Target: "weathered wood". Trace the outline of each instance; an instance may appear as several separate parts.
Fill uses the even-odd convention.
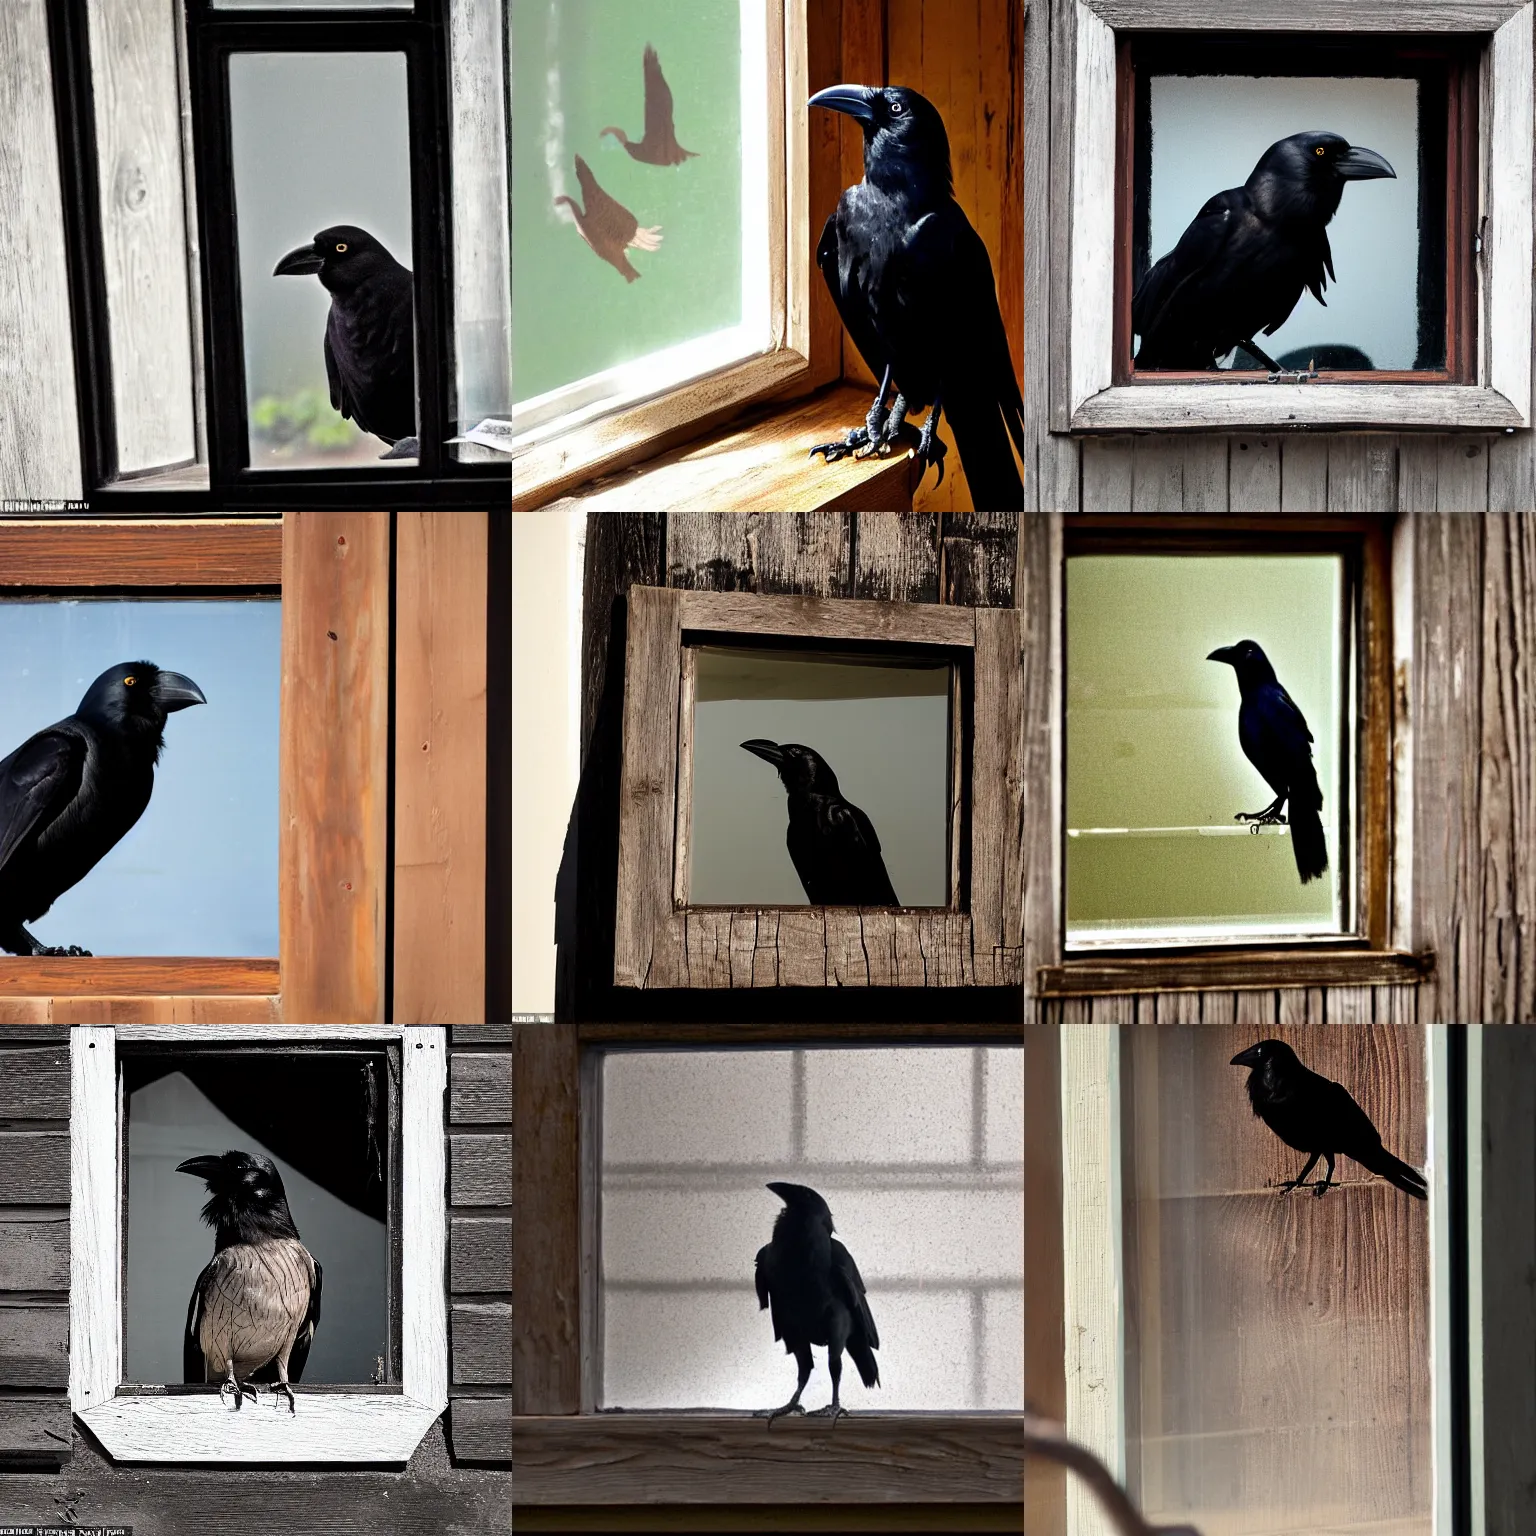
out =
[[[283,727],[280,760],[280,941],[284,1018],[291,1023],[366,1022],[383,1018],[388,770],[388,690],[390,519],[385,513],[286,513],[283,532]]]
[[[630,1042],[672,1046],[797,1044],[830,1046],[846,1041],[898,1044],[933,1040],[937,1032],[934,1024],[840,1017],[832,1021],[817,1022],[804,1019],[753,1020],[724,1022],[590,1021],[577,1025],[581,1044]],[[1017,1043],[1025,1026],[1018,1018],[1000,1018],[987,1021],[946,1021],[941,1032],[946,1044]]]
[[[457,1053],[450,1058],[449,1121],[453,1124],[508,1122],[512,1116],[512,1058],[510,1053],[469,1055]]]
[[[46,1005],[46,1016],[58,1024],[277,1024],[283,1019],[281,999],[276,993],[260,996],[213,996],[181,995],[159,996],[66,996],[36,1000]]]
[[[1072,957],[1059,965],[1039,968],[1036,978],[1036,995],[1062,997],[1141,992],[1269,990],[1311,986],[1368,987],[1374,985],[1410,985],[1434,974],[1435,958],[1432,952],[1411,953],[1392,951],[1243,951],[1234,953],[1188,956],[1175,953],[1129,958]]]
[[[1493,37],[1489,74],[1493,92],[1486,177],[1495,189],[1483,257],[1487,264],[1487,375],[1489,383],[1521,413],[1528,426],[1532,417],[1532,320],[1533,204],[1533,10],[1529,3],[1511,9]]]
[[[1019,514],[1015,512],[959,512],[947,514],[940,522],[940,567],[941,601],[959,606],[1011,608],[1014,604]]]
[[[1022,519],[1018,543],[1019,578],[1017,584],[1023,627],[1020,658],[1022,735],[1019,792],[1024,818],[1022,935],[1027,1019],[1038,968],[1059,962],[1061,945],[1061,818],[1064,788],[1058,776],[1063,704],[1061,638],[1062,592],[1064,568],[1062,516],[1042,515]]]
[[[25,1119],[68,1119],[70,1110],[69,1052],[67,1038],[55,1046],[43,1048],[5,1049],[6,1038],[0,1034],[0,1120]]]
[[[452,1380],[455,1385],[505,1385],[512,1381],[514,1345],[512,1306],[508,1303],[456,1303],[451,1307]]]
[[[455,1461],[461,1463],[510,1465],[512,1454],[513,1416],[510,1396],[455,1398],[450,1406],[448,1428]]]
[[[450,1222],[450,1290],[457,1293],[506,1291],[510,1289],[512,1269],[512,1222],[510,1218],[473,1218],[457,1217]]]
[[[673,512],[666,521],[666,585],[675,589],[712,592],[744,592],[818,598],[851,596],[851,519],[847,514],[832,512],[774,512],[719,513]]]
[[[67,1132],[29,1132],[0,1132],[0,1191],[4,1192],[6,1203],[22,1205],[67,1205],[69,1201],[69,1136]]]
[[[807,1418],[782,1420],[770,1436],[752,1416],[655,1414],[516,1418],[513,1437],[513,1474],[520,1505],[734,1502],[761,1505],[978,1501],[1017,1503],[1023,1474],[1022,1419],[1017,1415],[882,1414],[865,1412],[842,1420],[835,1433],[826,1422]]]
[[[1073,430],[1115,432],[1136,431],[1227,430],[1262,427],[1280,428],[1308,425],[1329,428],[1464,427],[1493,430],[1527,425],[1521,408],[1494,389],[1463,385],[1401,384],[1336,384],[1316,383],[1275,385],[1214,383],[1105,386],[1083,400],[1072,413]]]
[[[841,113],[807,111],[808,154],[807,223],[813,239],[819,239],[821,229],[835,208],[845,184],[841,176],[841,141],[845,119]],[[840,49],[844,7],[843,0],[828,0],[806,7],[806,54],[808,91],[812,94],[850,77],[841,73]],[[843,329],[831,293],[819,273],[812,273],[809,289],[811,348],[810,384],[817,389],[841,377]]]
[[[245,517],[191,521],[150,519],[0,523],[0,586],[57,588],[192,585],[275,588],[281,584],[283,529],[278,519]]]
[[[398,1022],[431,1024],[483,1020],[485,1007],[487,574],[489,514],[398,513],[396,536],[395,617],[395,793],[393,1018]]]
[[[458,1206],[505,1206],[513,1203],[513,1145],[511,1135],[485,1135],[458,1133],[449,1138],[451,1202]]]
[[[1335,31],[1355,33],[1417,31],[1477,32],[1494,30],[1521,10],[1524,0],[1404,0],[1310,0],[1290,5],[1285,0],[1247,0],[1222,18],[1223,30],[1288,31]],[[1209,30],[1211,14],[1196,0],[1087,0],[1093,10],[1112,28]]]
[[[69,1402],[60,1396],[45,1398],[0,1398],[0,1466],[6,1458],[17,1457],[33,1461],[62,1461],[70,1457],[72,1446],[72,1424]],[[50,1519],[58,1513],[55,1505]],[[8,1504],[7,1513],[9,1519],[12,1508]]]
[[[61,1303],[56,1305],[0,1306],[0,1388],[66,1388],[68,1384],[69,1314],[67,1306]]]
[[[0,996],[65,998],[87,993],[123,996],[203,995],[207,996],[276,993],[280,987],[278,959],[197,957],[31,957],[0,954]]]
[[[65,1291],[70,1285],[70,1226],[68,1216],[50,1214],[36,1220],[24,1220],[14,1217],[0,1220],[0,1291]]]
[[[1024,1208],[1024,1248],[1031,1260],[1024,1268],[1024,1409],[1062,1423],[1066,1414],[1066,1345],[1062,1304],[1065,1294],[1062,1194],[1060,1025],[1030,1024],[1024,1031],[1024,1170],[1027,1195]],[[1066,1482],[1061,1470],[1027,1458],[1024,1471],[1025,1529],[1048,1536],[1066,1536]]]
[[[857,514],[854,524],[854,563],[852,596],[864,600],[930,603],[940,601],[940,525],[944,520],[936,513],[889,513],[867,512]]]
[[[488,1024],[458,1024],[450,1027],[450,1038],[453,1046],[486,1046],[512,1043],[514,1026],[509,1023]]]

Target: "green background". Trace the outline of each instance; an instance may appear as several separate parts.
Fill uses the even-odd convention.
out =
[[[740,0],[516,0],[512,10],[513,125],[512,234],[514,402],[523,401],[650,352],[741,323],[742,315]],[[641,277],[631,283],[584,244],[567,207],[555,208],[554,198],[563,194],[583,203],[572,157],[579,152],[602,188],[634,214],[642,227],[661,226],[661,248],[627,253]],[[602,127],[616,125],[637,141],[644,131],[643,52],[653,44],[673,95],[677,142],[699,156],[672,168],[634,162],[613,136],[598,138]]]

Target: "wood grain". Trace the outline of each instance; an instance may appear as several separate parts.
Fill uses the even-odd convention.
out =
[[[1369,987],[1376,985],[1411,985],[1434,973],[1434,954],[1366,951],[1268,951],[1238,950],[1228,955],[1181,956],[1175,953],[1137,958],[1073,957],[1058,965],[1041,967],[1036,974],[1036,996],[1063,997],[1139,992],[1272,990],[1279,987],[1314,986]]]
[[[450,1059],[449,1122],[455,1125],[507,1122],[512,1118],[512,1059],[510,1053],[468,1055],[456,1052]]]
[[[57,1024],[275,1024],[283,1021],[281,998],[276,993],[257,996],[136,995],[132,996],[110,995],[66,996],[36,1000],[47,1004],[47,1017]]]
[[[0,1221],[0,1291],[67,1291],[70,1283],[70,1224],[67,1215],[60,1213],[38,1213],[37,1219],[25,1220],[15,1215]]]
[[[70,1198],[70,1141],[68,1131],[0,1132],[0,1190],[5,1194],[5,1203],[15,1205],[68,1205]]]
[[[200,957],[33,957],[0,955],[0,996],[69,998],[84,993],[129,997],[177,994],[219,996],[276,993],[279,989],[279,963],[276,959]]]
[[[72,1446],[72,1422],[69,1403],[64,1397],[0,1397],[0,1464],[8,1457],[20,1457],[28,1460],[60,1462],[69,1458]]]
[[[5,1037],[0,1034],[0,1120],[68,1119],[70,1112],[70,1081],[69,1050],[67,1037],[52,1047],[7,1049]]]
[[[505,1385],[511,1381],[514,1344],[512,1306],[503,1302],[455,1302],[451,1308],[452,1380],[455,1385]]]
[[[450,1290],[456,1293],[504,1292],[510,1289],[512,1270],[512,1218],[478,1218],[456,1217],[450,1223]]]
[[[476,1135],[461,1133],[450,1136],[450,1203],[459,1206],[486,1206],[509,1205],[513,1202],[513,1152],[511,1135]]]
[[[511,1465],[513,1417],[510,1397],[456,1397],[450,1406],[448,1427],[455,1461],[461,1463]]]
[[[26,588],[199,586],[278,588],[282,582],[283,526],[276,518],[237,518],[184,521],[77,519],[0,523],[0,586]]]
[[[0,1305],[0,1388],[66,1388],[68,1384],[69,1310],[62,1300],[52,1305]]]
[[[483,1021],[485,1008],[487,571],[489,523],[488,513],[398,513],[396,541],[394,948],[393,1018],[403,1024]]]
[[[1400,32],[1405,31],[1493,31],[1520,10],[1525,0],[1384,0],[1304,0],[1292,5],[1283,0],[1248,0],[1223,19],[1223,27],[1233,30],[1286,31]],[[1095,12],[1112,28],[1206,30],[1210,25],[1210,13],[1196,0],[1087,0]]]
[[[282,725],[280,763],[279,889],[284,1021],[306,1023],[365,1022],[383,1020],[388,759],[387,745],[390,539],[389,514],[362,512],[286,513],[283,528]]]

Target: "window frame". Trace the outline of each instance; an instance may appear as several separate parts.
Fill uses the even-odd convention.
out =
[[[1023,882],[1021,812],[1016,786],[1022,728],[1021,628],[1018,610],[633,587],[628,594],[614,985],[633,988],[765,986],[1008,986],[1022,981]],[[686,907],[678,903],[675,864],[680,831],[689,825],[691,714],[687,690],[687,635],[745,639],[942,647],[970,655],[971,684],[950,744],[971,767],[957,820],[967,830],[951,856],[969,900],[943,908]]]
[[[448,1404],[446,1151],[441,1115],[448,1077],[446,1033],[442,1026],[376,1025],[323,1029],[310,1026],[106,1025],[71,1029],[71,1171],[70,1406],[112,1459],[148,1463],[405,1463]],[[364,1039],[397,1041],[402,1053],[400,1259],[402,1361],[400,1392],[324,1392],[308,1394],[305,1413],[242,1414],[237,1421],[215,1394],[117,1395],[122,1376],[121,1237],[117,1040],[125,1042],[355,1042]]]
[[[1071,228],[1051,270],[1049,417],[1052,432],[1315,426],[1333,428],[1371,426],[1493,429],[1525,427],[1532,423],[1532,179],[1536,108],[1533,104],[1532,0],[1469,0],[1451,9],[1433,0],[1367,7],[1350,0],[1260,0],[1220,15],[1177,0],[1064,0],[1066,47],[1052,54],[1052,95],[1070,114],[1072,133],[1053,153],[1052,179],[1063,206],[1072,209]],[[1492,33],[1483,52],[1478,137],[1482,249],[1476,266],[1478,337],[1475,384],[1307,382],[1247,389],[1221,387],[1221,379],[1185,383],[1115,382],[1116,269],[1129,255],[1116,252],[1116,208],[1124,178],[1117,173],[1116,143],[1121,135],[1116,33],[1173,30],[1205,32],[1477,33]]]
[[[512,1203],[514,1227],[531,1236],[513,1250],[514,1363],[512,1437],[514,1508],[580,1505],[876,1505],[922,1509],[924,1529],[971,1528],[978,1511],[1019,1510],[1025,1463],[1021,1413],[857,1411],[854,1435],[816,1419],[784,1420],[770,1434],[751,1413],[595,1412],[597,1388],[599,1113],[597,1071],[604,1047],[919,1045],[948,1046],[1019,1045],[1025,1029],[1021,1021],[961,1025],[879,1024],[849,1020],[835,1024],[519,1023],[513,1027]]]

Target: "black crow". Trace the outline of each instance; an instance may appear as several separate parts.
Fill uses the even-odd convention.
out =
[[[574,161],[585,207],[565,195],[555,199],[555,206],[566,205],[571,209],[579,234],[596,255],[612,266],[631,284],[641,275],[624,254],[629,247],[651,252],[659,249],[662,239],[660,226],[641,228],[635,215],[600,187],[584,159],[576,154]]]
[[[1347,1156],[1416,1199],[1427,1199],[1427,1185],[1420,1173],[1385,1150],[1379,1133],[1349,1092],[1341,1085],[1310,1070],[1301,1063],[1290,1046],[1279,1040],[1266,1038],[1233,1057],[1230,1065],[1251,1068],[1247,1089],[1254,1113],[1287,1145],[1310,1156],[1300,1175],[1281,1186],[1287,1192],[1303,1186],[1320,1157],[1326,1159],[1326,1177],[1312,1187],[1318,1198],[1333,1184],[1336,1154]]]
[[[644,137],[639,141],[631,141],[621,128],[611,126],[601,129],[599,136],[614,135],[635,161],[657,166],[677,165],[697,154],[681,147],[675,135],[672,93],[663,75],[656,50],[647,43],[643,56],[644,96]]]
[[[1329,132],[1302,132],[1268,147],[1243,186],[1215,194],[1203,205],[1174,248],[1153,265],[1137,285],[1132,302],[1132,329],[1141,338],[1135,366],[1145,369],[1206,369],[1239,344],[1273,373],[1281,367],[1255,344],[1256,335],[1276,331],[1288,318],[1306,288],[1323,304],[1323,290],[1334,275],[1326,227],[1338,208],[1346,181],[1396,177],[1394,169],[1381,155]]]
[[[221,1156],[205,1155],[182,1161],[176,1170],[205,1180],[210,1196],[200,1215],[215,1231],[214,1257],[197,1278],[189,1305],[184,1342],[184,1382],[222,1381],[220,1396],[232,1389],[238,1411],[246,1389],[256,1396],[254,1382],[272,1383],[288,1397],[291,1414],[297,1410],[289,1379],[300,1382],[320,1318],[322,1269],[301,1241],[288,1207],[281,1177],[270,1159],[231,1149]]]
[[[102,673],[90,686],[74,714],[33,735],[0,762],[0,946],[17,955],[89,955],[79,946],[46,946],[22,926],[45,915],[57,897],[80,881],[140,818],[149,801],[169,713],[207,701],[193,680],[140,659],[119,664]]]
[[[1285,822],[1281,806],[1289,801],[1290,834],[1298,873],[1303,884],[1321,876],[1328,868],[1326,841],[1320,815],[1323,801],[1311,755],[1312,736],[1303,715],[1278,680],[1261,646],[1248,638],[1209,653],[1207,659],[1234,666],[1241,696],[1238,726],[1239,741],[1244,754],[1275,792],[1276,799],[1260,813],[1237,813],[1235,819],[1254,823],[1254,827]]]
[[[273,276],[315,274],[332,297],[323,343],[331,404],[341,415],[392,446],[385,459],[417,455],[412,276],[373,235],[356,226],[340,225],[320,231],[310,244],[293,249],[278,261]]]
[[[835,773],[816,751],[800,744],[754,739],[741,743],[742,748],[774,765],[787,792],[789,820],[786,841],[790,857],[811,905],[870,906],[898,906],[899,902],[884,865],[879,840],[867,815],[841,795]]]
[[[938,110],[916,90],[843,84],[818,92],[808,103],[850,115],[862,124],[865,179],[844,192],[824,229],[815,255],[844,325],[881,387],[863,427],[852,429],[842,441],[812,448],[832,462],[852,452],[884,452],[902,434],[907,410],[933,403],[915,446],[921,466],[937,464],[941,483],[946,449],[936,434],[941,412],[947,412],[976,510],[1007,511],[1022,507],[1022,484],[1009,440],[1023,453],[1022,398],[999,308],[992,268],[985,245],[954,198],[948,138]],[[884,401],[894,379],[896,398],[888,410]]]
[[[786,1202],[775,1222],[771,1241],[758,1251],[755,1264],[755,1284],[761,1310],[770,1307],[775,1336],[796,1359],[799,1373],[796,1391],[788,1403],[765,1414],[769,1422],[781,1415],[806,1412],[798,1403],[813,1368],[812,1344],[826,1345],[833,1392],[831,1404],[814,1412],[835,1419],[847,1412],[838,1402],[843,1352],[846,1347],[866,1387],[878,1386],[879,1374],[873,1351],[879,1347],[879,1338],[857,1266],[845,1247],[833,1235],[834,1221],[826,1200],[810,1187],[774,1181],[765,1186]]]

